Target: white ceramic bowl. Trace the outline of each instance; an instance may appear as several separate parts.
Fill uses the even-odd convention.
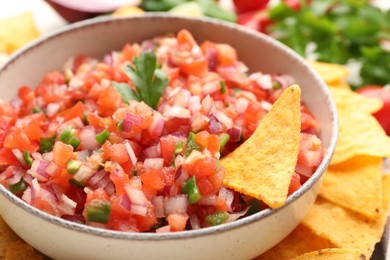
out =
[[[136,42],[168,33],[175,33],[184,27],[192,32],[199,43],[205,40],[228,43],[238,50],[239,57],[252,71],[257,70],[269,73],[281,73],[293,76],[302,89],[303,100],[321,124],[320,137],[326,149],[325,158],[315,173],[299,190],[289,197],[283,207],[276,209],[268,209],[248,217],[230,223],[194,231],[158,234],[152,233],[128,233],[104,230],[63,220],[40,211],[21,200],[0,185],[0,214],[16,233],[38,250],[55,259],[215,259],[247,259],[255,257],[273,246],[290,233],[308,212],[315,201],[320,185],[320,179],[330,160],[335,146],[337,135],[337,120],[335,107],[325,85],[307,64],[296,54],[285,46],[266,36],[236,25],[208,19],[196,19],[173,17],[163,14],[153,14],[139,17],[112,19],[108,18],[95,19],[72,25],[39,40],[18,52],[0,70],[0,96],[8,100],[15,96],[20,85],[35,86],[46,73],[61,66],[70,56],[80,53],[85,53],[100,58],[111,50],[119,49],[127,42]]]

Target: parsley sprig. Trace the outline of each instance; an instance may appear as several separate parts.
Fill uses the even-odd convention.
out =
[[[124,101],[127,102],[130,100],[144,101],[148,105],[154,109],[156,109],[162,94],[169,82],[169,78],[167,78],[164,72],[158,68],[155,53],[144,51],[137,57],[133,59],[134,66],[129,65],[124,68],[125,72],[129,77],[137,90],[133,90],[128,84],[113,82],[113,85],[119,93],[120,92]]]
[[[390,41],[390,11],[382,11],[372,5],[366,0],[315,0],[306,5],[306,1],[301,1],[301,8],[296,11],[283,2],[270,9],[270,17],[275,26],[270,27],[269,33],[305,57],[308,44],[311,43],[316,47],[315,52],[319,61],[346,64],[352,61],[358,61],[361,65],[360,73],[361,83],[353,87],[371,84],[383,85],[390,82],[390,52],[381,46],[381,41]]]

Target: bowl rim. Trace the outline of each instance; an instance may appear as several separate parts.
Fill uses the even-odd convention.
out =
[[[250,216],[220,225],[194,230],[190,230],[178,232],[160,233],[128,232],[109,230],[72,222],[49,214],[32,206],[13,194],[2,185],[0,185],[0,194],[21,209],[35,216],[58,226],[91,235],[102,237],[129,240],[136,240],[140,241],[149,240],[172,240],[186,238],[191,238],[214,234],[218,232],[226,232],[255,222],[261,219],[271,217],[279,211],[287,207],[296,200],[310,190],[313,185],[319,181],[329,164],[334,152],[338,135],[338,119],[336,107],[329,91],[324,82],[316,72],[306,63],[304,59],[288,47],[267,35],[255,31],[236,24],[205,17],[195,18],[173,15],[165,13],[155,12],[157,13],[146,13],[140,16],[122,17],[98,17],[71,24],[51,32],[44,36],[26,45],[11,55],[7,62],[0,67],[0,76],[8,67],[31,49],[35,48],[56,37],[80,29],[86,29],[90,27],[98,26],[123,20],[165,19],[178,20],[184,20],[227,27],[231,30],[236,30],[254,37],[273,45],[280,49],[297,61],[307,70],[311,73],[318,85],[326,95],[333,123],[331,127],[332,134],[329,142],[329,146],[321,163],[317,169],[309,179],[295,192],[289,196],[283,206],[275,209],[268,208]]]

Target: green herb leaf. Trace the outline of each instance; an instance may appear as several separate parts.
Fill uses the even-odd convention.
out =
[[[113,80],[112,84],[117,91],[121,94],[122,98],[126,104],[128,104],[130,99],[131,100],[141,101],[140,99],[134,91],[128,84],[124,83],[118,83],[114,81]]]
[[[125,69],[126,73],[132,81],[135,86],[137,91],[134,96],[138,98],[139,101],[143,101],[152,108],[156,109],[161,96],[163,92],[168,85],[169,81],[165,74],[162,70],[157,68],[156,57],[155,53],[147,52],[143,52],[137,57],[133,59],[134,67],[128,65]],[[133,96],[133,92],[131,95]]]

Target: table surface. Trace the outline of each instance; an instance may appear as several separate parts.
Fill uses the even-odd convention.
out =
[[[24,11],[31,11],[34,15],[35,21],[39,31],[43,35],[67,24],[67,22],[50,7],[45,1],[41,0],[14,0],[10,1],[0,1],[0,19],[19,14]],[[374,260],[380,260],[385,259],[385,254],[384,241],[381,242],[383,243],[377,244],[376,249],[371,259]],[[373,0],[372,2],[376,4],[382,8],[386,9],[390,8],[390,0]],[[387,255],[386,259],[390,259],[389,247],[387,250]],[[390,226],[388,223],[387,229],[387,233],[390,233]],[[389,234],[386,239],[390,240]],[[389,170],[390,168],[390,162],[389,164]]]

